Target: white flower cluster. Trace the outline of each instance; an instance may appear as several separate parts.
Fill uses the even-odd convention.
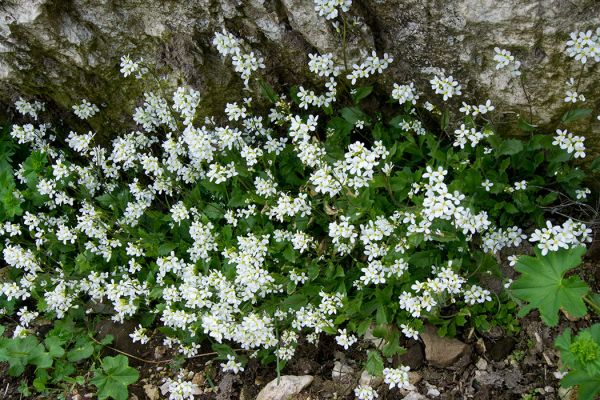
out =
[[[319,15],[325,17],[325,19],[330,20],[337,18],[339,12],[338,8],[343,12],[348,12],[352,4],[352,0],[314,0],[315,5],[315,9]]]
[[[586,154],[585,153],[585,137],[583,136],[574,135],[566,130],[557,129],[552,144],[558,146],[569,153],[574,153],[574,158],[584,158]]]
[[[56,147],[48,125],[14,125],[11,134],[18,142],[42,153],[47,164],[34,181],[25,164],[15,168],[16,196],[23,201],[19,188],[28,187],[43,196],[40,207],[0,226],[4,244],[2,254],[14,280],[0,282],[0,296],[20,303],[38,293],[47,306],[47,318],[61,318],[83,304],[104,302],[113,309],[115,322],[131,318],[143,309],[157,314],[157,324],[170,328],[164,343],[188,358],[198,353],[203,334],[219,343],[228,342],[251,353],[264,349],[284,360],[292,359],[301,334],[314,344],[321,332],[338,332],[335,342],[347,349],[358,340],[349,327],[342,330],[336,320],[356,294],[368,296],[373,286],[402,280],[404,291],[392,294],[406,318],[400,326],[403,336],[418,339],[415,318],[455,300],[474,305],[491,299],[490,291],[466,281],[454,259],[440,260],[416,282],[412,276],[413,254],[426,246],[447,254],[447,242],[461,242],[461,252],[472,245],[494,254],[506,246],[517,246],[528,237],[518,227],[496,228],[487,213],[458,189],[457,178],[468,165],[432,166],[404,164],[406,157],[420,156],[401,149],[402,140],[392,149],[371,137],[358,141],[376,121],[361,117],[342,146],[332,143],[337,134],[315,115],[299,115],[293,102],[281,95],[266,118],[255,115],[252,98],[227,104],[222,118],[208,117],[201,122],[196,116],[201,94],[185,85],[167,96],[148,92],[132,115],[139,128],[115,137],[106,148],[94,143],[94,133],[70,132],[65,140],[71,150]],[[310,56],[309,69],[326,83],[327,93],[319,95],[304,89],[299,91],[301,109],[335,102],[337,80],[344,77],[332,54]],[[590,230],[584,225],[569,220],[561,226],[548,225],[528,238],[546,252],[590,241]],[[262,61],[226,30],[216,35],[214,43],[221,55],[232,57],[237,70],[248,85],[251,74],[262,66]],[[430,138],[415,109],[398,122],[396,131],[423,144]],[[348,74],[352,82],[385,70],[392,57],[372,55]],[[490,132],[465,123],[455,134],[455,146],[477,146]],[[347,262],[354,263],[342,286],[314,288],[330,265],[338,269]],[[413,83],[394,86],[392,98],[410,109],[421,98]],[[461,86],[451,77],[434,77],[431,87],[446,100],[461,93]],[[170,398],[182,399],[191,397],[194,386],[181,377],[168,382]],[[384,380],[391,387],[405,387],[407,368],[386,369]],[[565,132],[556,143],[571,152],[584,152],[583,141]],[[19,305],[19,335],[24,335],[38,315]],[[325,15],[348,10],[350,1],[318,1]],[[123,75],[146,73],[140,61],[135,62],[125,56],[120,64]],[[230,354],[220,367],[235,373],[243,371],[245,360]],[[479,106],[464,104],[464,113],[477,117],[493,110],[490,100]],[[378,393],[365,384],[354,391],[358,398],[373,399]],[[152,333],[140,326],[130,335],[134,341],[147,342]],[[16,107],[35,118],[41,106],[22,103]],[[391,208],[388,214],[376,204],[389,191]],[[509,189],[533,191],[535,185],[519,180]],[[287,291],[302,303],[296,306],[280,301]],[[589,195],[589,189],[575,192],[578,199]],[[487,191],[495,184],[488,179],[483,183]],[[95,110],[78,110],[85,118]]]
[[[461,90],[462,86],[451,76],[446,77],[444,76],[440,77],[436,76],[430,80],[431,86],[435,93],[443,95],[443,100],[445,101],[454,96],[458,96],[462,94]]]
[[[520,66],[521,66],[521,62],[515,59],[511,52],[505,49],[501,49],[495,46],[494,51],[495,52],[494,59],[497,62],[496,67],[497,70],[507,67],[512,63],[513,65],[511,69],[511,74],[513,77],[517,77],[521,75]]]
[[[135,73],[135,78],[140,79],[148,72],[148,68],[141,65],[143,62],[143,57],[134,62],[128,55],[121,56],[121,61],[120,65],[121,67],[120,71],[123,75],[125,77]]]
[[[213,44],[224,58],[231,54],[232,59],[232,63],[236,72],[239,73],[247,88],[252,73],[258,71],[258,69],[265,68],[263,57],[259,57],[252,51],[247,51],[244,49],[245,45],[243,41],[237,38],[223,28],[222,33],[216,33],[213,40]]]
[[[386,53],[385,52],[382,59],[377,56],[374,50],[371,55],[366,58],[365,61],[360,64],[353,64],[352,68],[353,68],[352,72],[345,77],[352,82],[350,83],[354,85],[358,79],[367,78],[372,75],[376,73],[381,73],[390,66],[388,65],[393,62],[393,58]]]
[[[356,343],[358,339],[353,335],[348,335],[346,331],[346,329],[338,329],[338,334],[335,339],[338,344],[346,350],[355,343]]]
[[[357,399],[360,400],[373,400],[379,397],[378,393],[377,392],[374,388],[369,385],[363,385],[361,384],[354,389],[354,393]]]
[[[481,288],[481,287],[476,285],[472,285],[471,287],[464,292],[465,303],[472,305],[479,303],[483,303],[487,301],[491,301],[492,299],[490,295],[491,294],[489,290]]]
[[[169,394],[168,400],[193,400],[195,392],[197,392],[197,386],[190,381],[185,380],[181,373],[176,379],[168,378],[166,379],[166,383],[167,387],[166,390]]]
[[[590,30],[586,31],[576,31],[570,33],[570,39],[566,44],[567,46],[566,51],[567,55],[579,61],[583,64],[586,64],[588,60],[598,62],[600,62],[600,28],[598,28],[594,31]]]
[[[99,112],[99,108],[94,104],[90,103],[87,99],[83,99],[81,104],[72,106],[74,112],[79,118],[84,120],[89,118],[93,116]]]
[[[31,116],[34,120],[38,120],[38,113],[45,110],[45,105],[39,101],[29,102],[19,97],[19,100],[15,102],[15,107],[19,113],[25,116],[27,115]]]
[[[410,385],[409,380],[409,374],[410,368],[407,366],[401,366],[395,369],[391,368],[385,368],[383,371],[384,383],[388,384],[390,389],[393,389],[394,387],[407,389]]]
[[[546,227],[541,229],[536,229],[531,235],[529,239],[532,242],[537,242],[537,246],[541,251],[542,255],[546,255],[550,251],[556,251],[562,248],[567,249],[578,246],[583,245],[592,241],[592,231],[585,224],[568,219],[561,225],[555,225],[554,227],[550,221],[546,221]]]
[[[467,115],[471,115],[471,116],[475,117],[479,115],[484,115],[489,112],[493,111],[496,108],[492,105],[491,100],[488,99],[485,104],[477,105],[469,105],[463,102],[460,111]]]
[[[462,149],[468,144],[473,148],[482,140],[492,135],[493,133],[489,131],[485,132],[481,132],[474,128],[466,128],[465,124],[461,124],[460,128],[455,130],[454,134],[455,138],[453,145]]]
[[[394,88],[392,92],[392,98],[396,100],[401,104],[409,103],[415,106],[418,99],[419,99],[419,95],[414,86],[412,82],[407,85],[399,85],[394,82]]]
[[[235,356],[228,354],[227,357],[227,362],[225,363],[221,363],[220,365],[224,373],[225,372],[232,372],[235,374],[239,373],[244,371],[244,368],[241,363],[237,361]]]

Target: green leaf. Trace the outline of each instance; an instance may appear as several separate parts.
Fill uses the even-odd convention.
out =
[[[600,394],[600,375],[591,376],[586,372],[582,370],[576,370],[568,373],[561,381],[561,386],[568,387],[577,385],[579,386],[578,395],[578,400],[593,400],[597,399],[596,395]]]
[[[109,398],[116,400],[127,400],[128,396],[128,391],[127,386],[139,380],[139,374],[137,370],[128,366],[128,358],[122,355],[114,357],[105,357],[102,361],[101,368],[94,369],[94,376],[89,382],[98,388],[98,399],[101,400]]]
[[[368,126],[368,118],[366,114],[356,107],[348,107],[342,109],[341,112],[342,117],[350,124],[355,125],[357,121],[363,121]]]
[[[73,349],[70,350],[67,354],[67,359],[72,362],[76,362],[90,357],[94,353],[94,349],[93,342],[87,337],[84,336],[77,339],[76,343]]]
[[[517,124],[520,129],[525,132],[532,132],[536,130],[538,126],[536,125],[531,124],[522,118],[519,118],[518,123],[519,124]]]
[[[523,150],[523,145],[521,141],[517,139],[509,139],[503,141],[500,146],[496,153],[498,155],[513,155],[518,153]]]
[[[45,345],[48,350],[49,355],[54,358],[59,358],[63,356],[65,352],[62,346],[63,342],[59,337],[53,336],[48,336],[44,341]]]
[[[569,250],[560,250],[556,252],[550,252],[545,256],[541,256],[536,248],[537,257],[521,256],[514,268],[522,274],[511,286],[512,293],[520,299],[529,303],[523,307],[519,315],[524,316],[534,308],[539,309],[542,320],[549,326],[555,326],[558,322],[558,313],[561,308],[574,317],[583,317],[587,311],[583,298],[589,291],[589,287],[578,276],[564,277],[566,272],[578,266],[581,262],[581,258],[586,251],[585,247],[580,246]]]
[[[383,359],[378,351],[370,350],[367,353],[367,358],[366,369],[369,374],[377,377],[382,376],[384,367],[384,363]]]
[[[276,92],[271,85],[270,85],[265,81],[261,78],[259,78],[258,81],[261,90],[261,94],[268,100],[272,103],[276,103],[279,98]]]
[[[448,127],[449,126],[450,116],[448,109],[445,109],[441,117],[440,123],[441,129],[445,131]]]
[[[355,105],[359,104],[361,100],[365,98],[370,94],[371,94],[373,90],[373,86],[369,86],[365,87],[361,87],[354,90],[352,96]]]
[[[576,108],[568,111],[562,116],[561,121],[565,124],[566,124],[580,120],[588,117],[592,114],[593,110],[593,109],[580,108]]]

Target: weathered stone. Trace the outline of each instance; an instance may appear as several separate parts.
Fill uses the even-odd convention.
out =
[[[399,356],[399,360],[402,365],[410,366],[411,370],[419,369],[423,365],[424,361],[423,346],[420,342],[412,341],[412,345],[410,342],[407,344],[407,348],[406,352]]]
[[[313,380],[313,376],[308,375],[302,376],[285,375],[280,377],[279,382],[277,378],[267,384],[259,393],[256,400],[286,400],[290,397],[301,392],[303,389],[311,384]]]
[[[409,371],[409,384],[414,385],[415,385],[421,381],[422,379],[422,375],[419,373],[415,371]]]
[[[158,400],[160,399],[160,395],[159,390],[157,386],[152,384],[147,384],[143,386],[144,392],[148,399],[149,400]]]
[[[487,361],[484,358],[480,357],[476,363],[476,368],[480,370],[486,370],[488,365]]]
[[[427,325],[421,336],[425,346],[425,357],[429,364],[439,367],[449,367],[462,356],[468,354],[471,350],[469,346],[457,339],[445,337],[440,337],[434,327]]]
[[[359,382],[360,385],[368,385],[375,388],[379,386],[383,382],[383,378],[370,375],[366,370],[363,370],[360,377]]]
[[[417,392],[410,392],[405,396],[404,395],[403,400],[425,400],[428,398],[424,396]]]
[[[374,326],[375,325],[371,325],[366,331],[364,335],[364,340],[370,342],[374,347],[379,348],[384,344],[384,340],[385,339],[374,336],[373,332]]]
[[[336,361],[332,370],[332,379],[335,381],[348,381],[352,379],[354,371],[353,368],[346,364],[341,363],[340,361]]]
[[[490,358],[495,361],[499,361],[505,359],[513,350],[515,346],[516,342],[514,338],[508,337],[504,337],[485,346],[488,348]]]
[[[168,2],[156,0],[116,2],[105,0],[8,0],[0,4],[0,88],[0,103],[12,103],[19,95],[38,97],[65,111],[84,97],[97,104],[107,104],[101,109],[107,116],[122,116],[133,104],[132,96],[145,88],[118,80],[119,58],[123,53],[142,58],[149,64],[176,70],[170,86],[184,80],[204,93],[203,110],[208,113],[221,108],[233,92],[238,92],[242,84],[229,67],[225,67],[211,44],[214,32],[226,27],[266,57],[266,75],[273,84],[306,83],[308,52],[333,52],[340,59],[343,46],[340,37],[329,22],[315,12],[313,0],[200,0],[181,2]],[[568,34],[575,29],[591,29],[600,26],[600,3],[594,0],[565,1],[561,0],[451,0],[441,2],[416,0],[354,0],[349,16],[348,53],[351,62],[366,51],[387,52],[396,58],[389,72],[382,78],[388,90],[393,81],[414,81],[421,90],[428,91],[432,73],[450,73],[462,83],[465,95],[473,99],[491,98],[499,111],[506,112],[507,117],[533,109],[533,123],[544,124],[562,115],[568,106],[563,101],[566,79],[577,74],[577,62],[568,62],[564,50]],[[494,46],[509,49],[522,64],[523,79],[512,79],[507,69],[495,70]],[[578,91],[589,96],[600,87],[598,79],[583,79]],[[594,143],[591,133],[599,134],[600,124],[582,127],[588,134],[586,145]],[[598,70],[598,63],[588,63],[589,76]],[[102,122],[91,120],[87,122],[95,129],[102,127]]]

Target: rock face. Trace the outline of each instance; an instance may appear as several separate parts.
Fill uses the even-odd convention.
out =
[[[313,0],[201,0],[179,1],[148,0],[5,0],[0,3],[0,89],[0,103],[9,104],[19,95],[33,96],[65,109],[85,98],[97,104],[106,104],[108,113],[118,113],[133,100],[124,94],[124,89],[135,90],[116,80],[120,55],[142,57],[151,65],[176,70],[172,83],[184,81],[201,90],[206,108],[220,108],[228,98],[239,92],[240,81],[211,45],[213,34],[225,27],[265,56],[265,77],[275,85],[307,83],[307,52],[334,52],[341,58],[341,39],[332,26],[315,12]],[[579,64],[567,58],[563,50],[570,31],[600,27],[600,3],[594,0],[354,0],[349,15],[348,52],[351,61],[362,52],[374,50],[391,54],[396,59],[391,69],[382,79],[383,88],[391,92],[391,83],[414,81],[421,90],[428,91],[432,73],[445,73],[453,76],[463,84],[463,92],[474,102],[491,98],[499,112],[528,112],[528,96],[534,109],[533,123],[545,123],[561,115],[567,107],[563,101],[567,78],[578,75]],[[493,59],[495,46],[508,49],[522,62],[523,80],[511,78],[507,69],[497,71]],[[600,79],[586,79],[578,90],[595,101],[593,90],[600,88]],[[600,67],[591,63],[587,75],[598,74]],[[600,131],[597,121],[591,129]]]

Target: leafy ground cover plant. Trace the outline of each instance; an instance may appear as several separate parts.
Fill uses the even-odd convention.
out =
[[[503,138],[494,134],[492,103],[466,104],[455,111],[450,102],[461,95],[462,86],[451,76],[433,76],[430,103],[413,83],[393,84],[384,114],[364,105],[370,99],[383,104],[372,80],[393,62],[393,57],[374,53],[351,65],[331,54],[310,54],[309,67],[323,91],[297,86],[288,94],[277,94],[259,75],[263,59],[232,33],[223,30],[213,38],[217,51],[231,62],[252,96],[227,104],[223,115],[201,116],[199,92],[185,85],[168,94],[151,67],[124,55],[120,69],[126,79],[143,79],[151,89],[133,112],[136,130],[114,137],[108,146],[94,143],[94,132],[61,132],[38,120],[43,114],[43,104],[21,100],[15,106],[31,122],[13,125],[4,136],[0,157],[2,250],[8,278],[0,284],[1,306],[20,320],[10,339],[3,337],[1,357],[17,375],[29,364],[44,372],[68,355],[64,342],[35,339],[32,322],[40,316],[56,320],[54,328],[84,310],[91,319],[96,304],[110,305],[113,321],[135,320],[140,323],[131,338],[144,344],[155,330],[184,357],[197,356],[202,342],[211,341],[224,371],[242,372],[250,356],[276,364],[278,371],[294,356],[299,337],[315,343],[322,334],[335,335],[337,344],[347,350],[373,325],[375,334],[386,339],[384,348],[368,352],[367,369],[394,389],[408,386],[408,368],[384,360],[401,352],[400,337],[417,338],[425,321],[435,322],[449,333],[468,323],[486,331],[491,310],[503,310],[497,320],[514,327],[510,300],[483,287],[481,275],[499,274],[499,263],[505,256],[524,275],[513,290],[552,323],[557,319],[557,306],[537,291],[530,258],[518,256],[519,246],[529,241],[537,246],[549,283],[563,282],[565,271],[575,265],[555,263],[558,249],[578,248],[591,240],[591,230],[585,223],[568,218],[546,221],[545,208],[566,202],[581,208],[591,191],[583,186],[585,171],[572,160],[585,157],[584,137],[568,132],[569,124],[591,117],[591,110],[570,107],[553,137],[523,119],[519,125],[530,134],[525,139]],[[127,398],[127,386],[138,378],[122,356],[106,358],[93,369],[99,398]],[[572,277],[556,290],[557,298],[573,301],[562,307],[576,316],[584,312],[583,300],[570,297],[585,295],[582,282]],[[520,65],[507,50],[495,49],[496,69],[520,80]],[[317,9],[328,19],[342,18],[341,31],[346,32],[345,12],[352,2],[318,2]],[[79,119],[102,118],[102,109],[84,99],[72,108]],[[170,399],[192,398],[191,383],[181,379],[169,381]],[[599,32],[580,44],[568,44],[568,54],[584,62],[581,49],[597,42]],[[360,400],[378,397],[372,387],[360,384],[354,392]],[[459,311],[449,322],[442,322],[448,306]],[[20,359],[11,349],[27,345],[28,355]],[[54,375],[40,372],[43,381]]]

